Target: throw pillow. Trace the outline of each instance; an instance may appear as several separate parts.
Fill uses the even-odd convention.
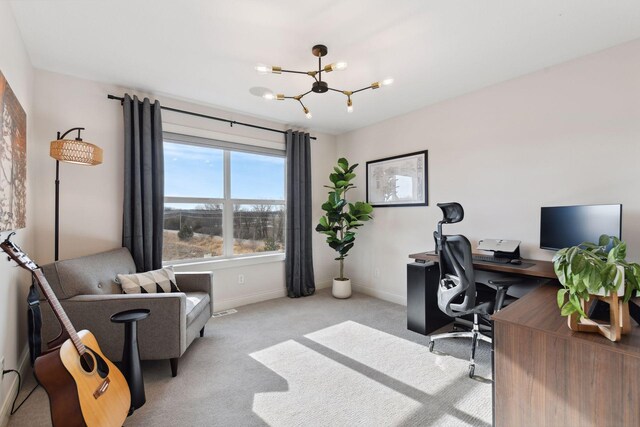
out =
[[[174,272],[172,267],[165,267],[161,269],[143,273],[131,274],[118,274],[117,279],[121,286],[124,293],[128,294],[149,293],[161,293],[180,292],[177,286]]]

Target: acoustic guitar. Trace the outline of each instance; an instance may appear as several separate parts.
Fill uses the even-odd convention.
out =
[[[35,374],[39,382],[47,392],[50,403],[52,422],[55,427],[73,427],[77,426],[100,427],[121,427],[129,412],[131,401],[129,387],[124,377],[114,364],[105,357],[92,333],[84,329],[77,333],[41,270],[17,245],[10,241],[12,234],[0,244],[1,249],[20,266],[30,271],[49,303],[54,313],[70,338],[55,348],[37,358],[34,365]]]

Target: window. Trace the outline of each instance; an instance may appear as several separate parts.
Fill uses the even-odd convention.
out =
[[[284,151],[273,149],[175,134],[164,133],[165,184],[164,231],[163,261],[192,260],[218,257],[225,258],[260,253],[276,253],[284,251],[285,216],[285,164]]]

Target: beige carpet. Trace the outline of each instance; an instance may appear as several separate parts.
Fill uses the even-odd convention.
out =
[[[196,340],[182,358],[178,377],[171,379],[168,361],[143,363],[148,403],[127,419],[126,426],[374,426],[491,426],[491,385],[486,381],[469,379],[467,375],[469,340],[450,340],[437,342],[438,355],[430,353],[426,346],[427,338],[406,330],[406,308],[357,293],[349,300],[334,300],[326,289],[311,297],[293,300],[286,298],[240,307],[238,313],[210,320],[204,337]],[[10,426],[50,426],[46,394],[40,388],[10,420]],[[477,356],[479,365],[475,372],[481,376],[490,376],[489,347],[482,343]],[[28,390],[32,384],[32,379],[23,389]]]

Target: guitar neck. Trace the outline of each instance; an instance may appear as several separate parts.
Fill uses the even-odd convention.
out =
[[[49,303],[54,313],[66,331],[73,342],[80,356],[86,352],[86,348],[77,333],[71,322],[41,270],[38,268],[32,272],[42,291]]]
[[[77,333],[70,320],[66,314],[59,301],[38,265],[27,256],[21,248],[11,241],[11,237],[16,233],[12,232],[5,240],[0,243],[0,249],[8,255],[10,261],[13,260],[21,267],[31,272],[38,283],[42,291],[49,302],[54,313],[70,337],[80,355],[84,355],[86,348]]]

